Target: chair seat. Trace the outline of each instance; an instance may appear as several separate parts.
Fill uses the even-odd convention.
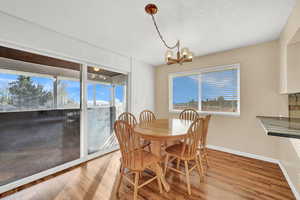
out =
[[[130,166],[124,166],[127,168],[133,171],[142,171],[146,168],[150,166],[159,162],[160,160],[158,157],[151,153],[147,151],[143,150],[140,150],[135,152],[136,154],[136,156],[134,156],[132,162],[128,165]],[[139,155],[140,154],[142,155]]]
[[[166,152],[167,153],[173,156],[181,158],[183,160],[187,160],[194,159],[196,155],[190,156],[186,150],[182,156],[182,150],[184,146],[184,144],[182,143],[178,143],[180,144],[175,144],[166,148],[165,150]]]

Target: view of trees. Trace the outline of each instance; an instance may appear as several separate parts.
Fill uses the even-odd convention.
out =
[[[214,99],[210,99],[202,100],[201,105],[201,110],[204,111],[214,111],[231,112],[235,112],[237,109],[237,100],[226,100],[223,96],[219,96],[219,97]],[[197,110],[198,110],[198,101],[195,101],[193,98],[191,101],[184,103],[178,103],[174,104],[174,109],[182,110],[186,108],[193,108]]]
[[[37,105],[44,106],[52,106],[53,96],[52,92],[48,91],[46,91],[42,85],[38,84],[34,84],[30,77],[29,77],[22,75],[18,76],[17,80],[10,83],[8,88],[9,94],[8,99],[9,97],[8,103],[11,104],[16,107],[30,108]]]
[[[23,110],[43,108],[54,108],[54,95],[53,88],[49,89],[46,88],[46,85],[38,83],[32,79],[32,77],[22,75],[18,75],[14,81],[8,81],[0,87],[0,111],[15,110]],[[58,105],[61,109],[66,107],[71,108],[78,107],[79,103],[74,99],[72,98],[70,93],[68,90],[68,81],[63,80],[59,80],[58,83],[57,94],[58,92],[57,99]],[[44,80],[41,78],[44,81],[50,81],[48,78]],[[53,84],[52,79],[49,85]]]
[[[11,99],[9,96],[9,91],[5,88],[0,88],[0,104],[12,104]]]
[[[202,100],[202,110],[205,111],[213,111],[230,112],[236,112],[237,110],[237,100],[227,100],[222,96],[217,97],[219,98],[214,99],[210,99]]]

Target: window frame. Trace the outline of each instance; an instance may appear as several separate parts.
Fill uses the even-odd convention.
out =
[[[178,113],[182,112],[182,110],[174,109],[173,106],[173,78],[185,76],[198,75],[199,76],[199,81],[201,81],[201,77],[200,75],[203,73],[210,72],[222,71],[226,70],[235,69],[237,70],[237,93],[238,97],[237,108],[237,112],[228,112],[208,111],[204,111],[200,110],[201,106],[201,87],[198,87],[198,93],[199,91],[198,100],[198,108],[197,112],[200,114],[224,115],[227,116],[240,116],[240,105],[241,101],[240,94],[240,83],[241,85],[240,78],[240,64],[229,64],[231,65],[226,65],[210,67],[207,67],[195,70],[189,71],[180,72],[170,73],[168,77],[169,87],[168,86],[169,92],[169,97],[168,95],[169,101],[169,105],[168,107],[169,113]],[[200,85],[200,82],[197,84]]]

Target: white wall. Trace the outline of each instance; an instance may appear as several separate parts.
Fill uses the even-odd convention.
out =
[[[296,4],[291,14],[288,19],[288,21],[282,32],[280,36],[280,75],[279,73],[280,79],[280,92],[283,93],[291,93],[294,91],[290,91],[289,85],[288,72],[289,71],[288,64],[288,47],[291,42],[293,42],[294,37],[300,29],[300,0],[296,0]],[[292,72],[293,74],[293,69]]]
[[[148,109],[154,111],[154,101],[155,97],[154,86],[155,76],[154,78],[155,72],[155,68],[152,66],[139,61],[133,59],[132,62],[132,86],[133,84],[132,91],[132,102],[131,102],[133,106],[132,111],[138,119],[138,117],[140,112],[144,110],[144,109]]]
[[[15,48],[16,47],[38,53],[39,54],[49,54],[63,59],[89,63],[92,64],[97,64],[124,72],[130,72],[130,58],[114,52],[84,42],[53,31],[37,25],[9,15],[0,12],[0,25],[1,29],[0,34],[0,45],[2,45]]]
[[[287,71],[288,93],[299,93],[300,91],[300,81],[299,77],[300,73],[300,59],[299,55],[300,49],[300,42],[295,42],[297,43],[292,43],[288,45],[287,52],[287,65],[288,69]]]

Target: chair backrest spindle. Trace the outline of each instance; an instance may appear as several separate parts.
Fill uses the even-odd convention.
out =
[[[151,111],[149,110],[145,110],[140,113],[140,117],[139,118],[140,122],[150,122],[156,120],[155,114]]]
[[[126,112],[122,113],[120,116],[119,114],[118,120],[122,120],[125,121],[132,126],[135,126],[137,123],[137,121],[135,117],[132,113]]]
[[[196,121],[194,120],[198,119],[199,115],[196,110],[192,109],[186,109],[182,111],[179,116],[180,119],[189,120]]]

